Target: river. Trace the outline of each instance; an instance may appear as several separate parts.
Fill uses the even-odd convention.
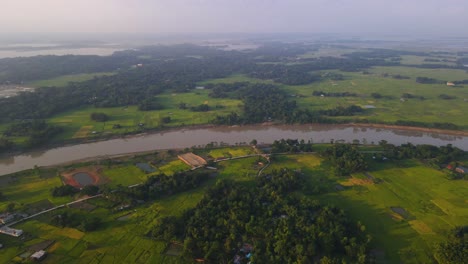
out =
[[[45,166],[56,165],[68,162],[91,158],[105,157],[109,155],[114,155],[163,149],[184,148],[199,145],[204,145],[211,142],[223,142],[231,144],[250,141],[255,138],[259,143],[271,143],[275,140],[285,138],[311,140],[315,143],[327,143],[331,140],[344,140],[349,143],[356,139],[365,144],[377,144],[381,139],[397,145],[409,142],[415,144],[429,144],[438,146],[451,144],[468,152],[468,137],[451,135],[395,129],[389,129],[328,125],[282,125],[280,126],[252,126],[185,129],[148,134],[75,145],[59,147],[46,150],[30,152],[0,159],[0,175],[11,173],[39,166]]]

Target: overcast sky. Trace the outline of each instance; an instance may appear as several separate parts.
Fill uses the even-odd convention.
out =
[[[404,34],[417,35],[421,34],[446,35],[468,35],[468,0],[0,0],[0,33],[27,32],[35,33],[62,32],[109,32],[114,33],[125,32],[148,33],[222,33],[237,32],[241,33],[274,32],[346,33],[357,34]]]

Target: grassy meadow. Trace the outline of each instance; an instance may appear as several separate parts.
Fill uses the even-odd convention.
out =
[[[444,80],[461,80],[468,79],[468,73],[462,70],[446,69],[422,69],[410,67],[376,67],[371,69],[369,74],[332,71],[344,75],[345,79],[337,81],[331,80],[326,80],[310,84],[293,86],[289,85],[279,85],[291,96],[291,100],[295,100],[299,107],[314,110],[330,109],[340,106],[358,105],[362,107],[369,105],[376,107],[372,109],[366,109],[362,114],[350,117],[333,117],[336,119],[351,120],[368,120],[375,123],[390,123],[400,120],[433,123],[434,122],[447,122],[454,123],[463,130],[468,129],[468,122],[464,115],[468,110],[468,89],[461,87],[449,87],[444,84],[420,84],[415,81],[416,77],[429,77]],[[322,97],[312,96],[312,91],[337,92],[348,92],[357,94],[357,97]],[[222,79],[215,79],[213,83],[230,83],[238,81],[252,81],[252,78],[240,75],[236,75]],[[399,99],[405,92],[417,96],[422,96],[426,99],[408,99],[403,102]],[[383,77],[384,72],[392,75],[401,74],[411,78],[402,80],[389,77]],[[440,94],[453,95],[456,99],[447,100],[439,98]],[[381,94],[382,98],[376,99],[371,96],[372,92]],[[257,80],[257,82],[270,82],[263,80]]]
[[[82,82],[96,78],[94,77],[109,76],[114,74],[116,73],[108,72],[101,72],[97,73],[89,73],[81,74],[65,75],[58,77],[49,79],[33,81],[26,84],[26,86],[39,87],[46,87],[50,86],[63,87],[67,85],[71,82]]]
[[[178,127],[176,126],[207,124],[216,114],[223,115],[234,111],[238,113],[242,101],[229,99],[215,99],[208,96],[209,90],[197,90],[193,92],[177,94],[173,93],[167,93],[157,96],[157,100],[163,105],[164,109],[151,111],[139,111],[137,106],[105,108],[97,108],[90,106],[66,112],[55,116],[49,119],[50,123],[58,125],[64,128],[64,133],[60,134],[56,140],[60,141],[66,139],[75,139],[105,136],[105,135],[134,133],[142,130],[139,126],[140,123],[144,123],[144,127],[148,129]],[[197,106],[201,104],[207,104],[212,107],[212,110],[205,112],[194,112],[189,109],[179,109],[179,103],[186,103],[188,107]],[[91,120],[90,115],[94,112],[101,112],[106,114],[111,118],[106,122],[96,122]],[[164,123],[160,120],[164,117],[171,117],[170,123]],[[112,128],[118,123],[122,127],[117,129]],[[217,109],[216,106],[223,106]]]

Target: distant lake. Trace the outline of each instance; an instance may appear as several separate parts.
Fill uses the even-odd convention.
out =
[[[124,48],[104,47],[97,47],[75,48],[51,48],[51,46],[40,46],[43,47],[49,47],[46,49],[22,49],[23,46],[14,46],[19,49],[6,49],[0,50],[0,58],[25,57],[29,57],[41,55],[92,55],[107,56],[112,54],[117,51],[125,50]],[[32,47],[31,45],[27,47]]]
[[[269,143],[283,138],[311,140],[315,143],[328,143],[332,140],[337,141],[351,142],[356,139],[365,144],[376,144],[381,140],[385,140],[390,143],[398,145],[409,142],[416,145],[421,144],[429,144],[438,146],[450,144],[468,152],[468,137],[406,130],[402,129],[391,129],[329,125],[291,125],[263,126],[252,126],[224,127],[189,129],[182,129],[109,140],[54,148],[46,150],[35,151],[8,157],[0,158],[0,175],[11,173],[32,168],[36,165],[41,166],[49,166],[83,159],[103,157],[111,155],[166,149],[183,148],[207,144],[213,142],[233,144],[243,142],[247,143],[254,139],[261,143]]]

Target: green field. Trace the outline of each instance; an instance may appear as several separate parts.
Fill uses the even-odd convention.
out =
[[[222,115],[227,114],[233,111],[238,112],[241,101],[229,99],[213,99],[208,96],[209,91],[205,90],[179,94],[171,93],[162,94],[156,98],[164,106],[164,110],[144,111],[139,111],[136,106],[105,108],[86,107],[57,115],[49,119],[52,124],[57,124],[64,128],[65,132],[59,135],[55,140],[73,139],[91,137],[100,137],[113,134],[121,134],[134,133],[142,130],[138,125],[144,122],[144,127],[148,129],[177,127],[177,126],[205,124],[209,122],[217,114]],[[212,107],[212,110],[207,112],[194,112],[189,109],[179,109],[178,107],[181,102],[188,104],[188,107],[195,106],[202,104],[207,104]],[[89,116],[94,112],[101,112],[107,114],[111,119],[105,123],[92,121]],[[163,124],[160,120],[164,117],[171,117],[171,123]],[[116,130],[112,127],[119,123],[122,127]],[[223,106],[223,108],[216,109],[216,105]]]
[[[275,83],[271,80],[260,80],[240,74],[234,74],[225,78],[206,80],[197,84],[202,86],[207,84],[245,82],[275,84],[279,86],[296,101],[299,108],[316,111],[344,106],[357,105],[363,107],[374,107],[358,115],[333,117],[331,119],[350,122],[394,123],[398,121],[416,122],[429,124],[438,123],[453,123],[461,130],[468,130],[468,122],[464,115],[468,110],[468,89],[464,87],[449,87],[445,84],[421,84],[416,82],[416,77],[428,77],[443,81],[468,80],[468,74],[465,70],[455,69],[426,69],[413,67],[393,66],[391,67],[376,67],[369,69],[367,74],[356,72],[343,72],[336,70],[317,72],[323,76],[321,81],[305,85],[284,85]],[[149,111],[139,111],[137,106],[100,108],[85,106],[58,114],[46,120],[51,123],[62,127],[64,131],[51,140],[59,144],[65,140],[80,140],[90,138],[107,138],[113,135],[133,134],[143,132],[147,129],[156,129],[161,130],[173,127],[207,124],[217,115],[226,115],[232,112],[242,115],[242,100],[209,97],[210,90],[205,89],[182,93],[174,93],[169,91],[154,97],[164,109]],[[93,74],[69,75],[49,80],[36,81],[34,85],[62,86],[71,81],[83,81],[99,75],[106,75],[114,73],[97,73]],[[356,93],[355,97],[324,97],[312,96],[313,91]],[[207,112],[196,112],[178,107],[183,102],[188,108],[207,103],[212,109]],[[104,123],[92,121],[89,115],[94,112],[102,112],[109,116],[110,120]],[[402,56],[405,63],[417,64],[426,57]],[[326,78],[326,72],[338,73],[344,75],[344,80],[331,80]],[[26,137],[8,137],[13,142],[20,145],[26,141]],[[425,99],[411,99],[401,100],[402,94],[411,94]],[[401,75],[410,77],[410,79],[394,79],[391,75]],[[376,99],[370,95],[377,92],[383,97]],[[441,99],[441,95],[449,95],[454,99]],[[170,117],[170,123],[163,123],[162,118]],[[0,131],[5,130],[8,124],[0,124]],[[120,124],[120,128],[113,127]],[[142,122],[144,126],[138,126]]]
[[[445,58],[446,57],[442,58],[427,56],[429,57],[423,56],[407,55],[401,56],[402,57],[401,64],[408,65],[412,65],[431,64],[436,64],[454,66],[457,64],[454,61],[456,60],[456,56],[455,58],[450,57],[446,59],[450,60],[446,62],[442,61],[434,62],[429,61],[425,61],[425,59],[440,59],[438,60],[445,59]]]
[[[54,86],[59,87],[63,87],[67,85],[71,82],[81,82],[93,79],[93,78],[103,76],[109,76],[114,74],[116,73],[108,72],[103,72],[101,73],[94,73],[67,75],[62,76],[55,78],[43,80],[39,80],[27,83],[26,86],[39,87]]]
[[[417,161],[413,161],[381,163],[372,163],[369,171],[370,175],[383,181],[377,184],[363,182],[358,179],[367,178],[364,174],[355,175],[351,178],[340,178],[329,175],[324,164],[320,165],[319,160],[315,156],[294,155],[280,157],[271,169],[286,167],[299,169],[308,177],[309,187],[320,185],[320,189],[314,190],[322,193],[309,195],[323,203],[330,203],[344,209],[351,216],[353,220],[362,222],[373,239],[374,252],[379,252],[381,263],[431,263],[433,259],[432,251],[435,244],[445,238],[448,231],[456,226],[465,225],[468,221],[468,182],[447,180],[445,173],[425,166]],[[391,207],[399,207],[404,209],[408,214],[407,218],[400,218],[392,212]],[[343,190],[336,190],[338,183],[342,186]]]
[[[391,123],[399,120],[431,123],[436,122],[449,122],[457,125],[463,130],[468,130],[468,121],[464,115],[468,110],[468,89],[464,87],[449,87],[444,84],[420,84],[415,81],[416,77],[424,77],[439,78],[443,80],[459,80],[468,79],[468,73],[462,70],[444,69],[421,69],[409,67],[376,67],[371,70],[371,74],[339,72],[345,76],[345,80],[337,81],[327,80],[305,85],[290,86],[286,85],[280,85],[289,95],[301,95],[301,97],[292,97],[297,103],[299,107],[314,110],[330,109],[340,106],[358,105],[362,107],[371,104],[375,109],[367,109],[361,114],[350,117],[335,117],[335,119],[352,120],[366,120],[376,123]],[[356,93],[357,97],[322,97],[312,96],[312,91],[337,92],[345,92]],[[218,79],[214,82],[250,81],[251,78],[236,75],[223,79]],[[401,102],[400,97],[405,93],[426,97],[425,100],[411,99]],[[380,76],[384,73],[393,74],[399,74],[411,77],[411,79],[401,80]],[[445,100],[438,97],[442,94],[446,94],[457,98],[450,100]],[[372,92],[382,94],[382,98],[376,99],[371,96]]]
[[[368,172],[356,174],[351,177],[338,177],[330,174],[331,168],[316,154],[290,154],[271,157],[271,164],[263,173],[287,167],[301,173],[306,179],[303,194],[326,204],[333,204],[345,210],[353,221],[363,223],[372,239],[372,251],[377,255],[378,263],[431,263],[433,259],[432,251],[435,243],[444,239],[447,232],[454,227],[468,223],[468,182],[461,180],[452,181],[446,178],[446,172],[432,169],[415,160],[376,163],[371,161]],[[0,242],[7,247],[1,251],[0,263],[9,263],[33,245],[48,240],[56,241],[48,250],[50,254],[45,263],[138,263],[182,263],[179,258],[162,254],[167,244],[149,238],[147,234],[158,218],[170,215],[180,215],[185,209],[194,207],[202,197],[205,190],[219,179],[230,179],[252,187],[257,173],[266,164],[261,164],[258,157],[219,162],[215,165],[218,169],[215,177],[199,188],[135,207],[129,210],[116,211],[108,200],[101,198],[86,202],[97,207],[88,214],[98,217],[104,222],[98,230],[91,232],[84,232],[71,228],[59,228],[50,224],[48,214],[15,226],[27,232],[26,241],[0,235]],[[27,205],[38,206],[46,200],[56,205],[70,201],[71,198],[52,198],[49,189],[62,184],[54,169],[38,169],[17,174],[13,179],[2,178],[0,190],[8,199],[0,202],[0,212],[13,200],[21,208],[28,208]],[[134,185],[143,182],[149,175],[133,165],[138,162],[152,162],[156,173],[164,172],[169,175],[177,171],[188,170],[188,166],[167,153],[160,153],[131,157],[123,162],[103,166],[103,175],[110,179],[109,187]],[[229,147],[195,151],[201,154],[208,154],[213,157],[230,153],[233,157],[252,153],[252,147]],[[405,214],[399,214],[392,211],[392,207],[405,209]],[[370,182],[369,175],[375,179]],[[84,209],[72,209],[78,212]]]

